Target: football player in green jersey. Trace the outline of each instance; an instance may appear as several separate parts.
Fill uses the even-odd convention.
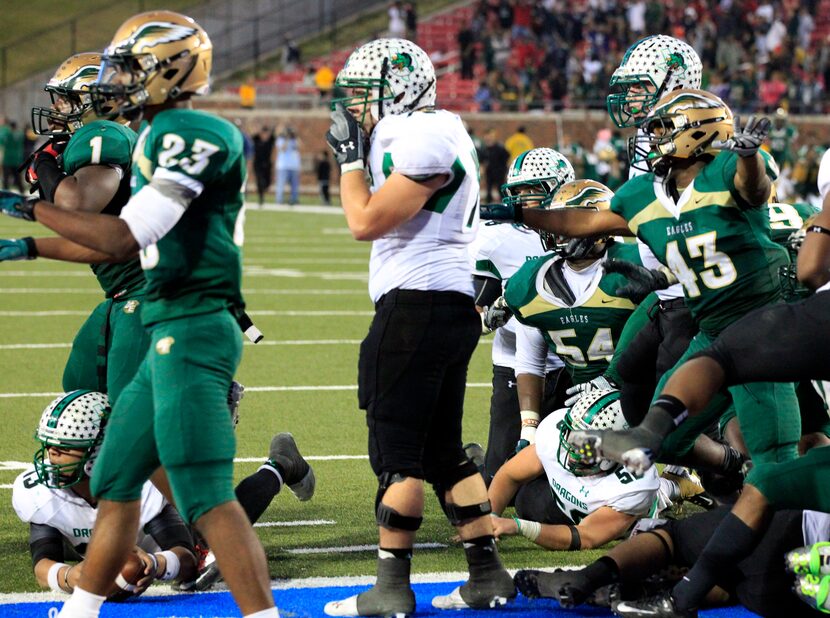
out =
[[[100,53],[80,53],[72,56],[62,63],[44,89],[53,97],[51,107],[33,107],[32,116],[34,131],[50,137],[50,141],[33,155],[26,177],[42,198],[68,210],[80,210],[118,215],[129,198],[131,159],[136,136],[123,119],[103,120],[93,110],[88,87],[96,81],[101,62]],[[76,335],[63,376],[63,390],[89,389],[107,393],[111,401],[115,401],[123,388],[135,374],[149,344],[140,316],[145,280],[137,256],[123,263],[94,263],[97,256],[86,247],[60,237],[0,240],[0,260],[46,258],[90,264],[107,298],[96,307]],[[109,112],[113,104],[104,102],[101,110]]]
[[[700,90],[678,90],[663,96],[643,126],[648,146],[646,161],[652,171],[627,182],[617,193],[608,211],[589,212],[566,209],[544,211],[515,209],[507,214],[535,227],[577,237],[605,234],[637,234],[683,285],[687,303],[701,330],[680,361],[708,345],[721,330],[752,309],[779,301],[778,268],[787,262],[785,251],[770,239],[767,203],[776,173],[775,162],[759,149],[769,125],[767,119],[751,120],[744,129],[734,126],[730,109],[716,96]],[[729,389],[752,457],[758,461],[783,461],[795,457],[800,431],[798,409],[792,385],[760,383]],[[707,411],[670,438],[673,443],[664,446],[669,453],[687,451],[695,434],[711,421],[718,406],[714,404]],[[623,462],[634,470],[650,466],[664,437],[676,427],[671,415],[656,428],[657,439],[650,452],[640,449],[641,460]],[[614,459],[623,455],[613,444],[622,433],[604,435],[608,439],[601,449],[603,456]],[[643,432],[656,418],[650,413],[642,425],[631,432]],[[658,386],[658,394],[670,375],[669,371]],[[658,288],[653,277],[646,289]],[[504,211],[492,213],[504,217]]]
[[[260,618],[276,617],[265,555],[247,517],[234,496],[232,480],[235,440],[226,405],[227,393],[241,356],[241,341],[236,319],[245,307],[240,290],[243,198],[246,167],[242,136],[233,125],[218,117],[191,109],[190,97],[208,91],[213,48],[207,33],[190,18],[170,11],[155,11],[131,17],[118,30],[103,56],[99,79],[90,91],[97,112],[104,101],[115,100],[117,112],[129,118],[143,117],[144,123],[133,155],[132,196],[119,216],[85,212],[66,212],[45,201],[15,201],[8,192],[0,198],[0,209],[40,222],[65,237],[117,261],[139,254],[147,282],[142,318],[152,343],[136,375],[117,400],[92,480],[93,493],[100,498],[100,509],[81,582],[58,616],[98,616],[106,587],[123,564],[138,523],[137,499],[143,482],[160,466],[165,467],[180,514],[203,533],[244,616]]]

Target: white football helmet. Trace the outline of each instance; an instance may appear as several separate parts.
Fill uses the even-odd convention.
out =
[[[376,123],[387,114],[398,115],[405,114],[421,108],[434,106],[436,98],[436,77],[433,65],[425,51],[409,40],[394,38],[381,38],[363,45],[352,52],[337,77],[335,87],[349,91],[346,97],[334,99],[333,103],[342,103],[345,108],[363,103],[363,115],[368,110]]]
[[[39,482],[50,488],[59,489],[73,486],[91,474],[92,465],[97,454],[103,437],[102,429],[111,411],[108,396],[102,393],[86,390],[76,390],[59,396],[48,405],[42,413],[35,438],[41,443],[41,448],[35,453],[34,464]],[[66,464],[51,464],[48,455],[48,447],[56,447],[64,449],[81,449],[86,451],[79,461]]]
[[[620,402],[620,390],[592,390],[585,393],[568,411],[559,426],[560,434],[558,461],[565,468],[577,476],[585,476],[608,473],[617,468],[619,464],[610,460],[603,459],[590,466],[581,463],[582,455],[567,441],[572,431],[593,430],[609,430],[616,431],[628,429],[628,425],[624,418]]]
[[[684,41],[665,35],[653,35],[642,39],[628,48],[619,67],[613,73],[610,82],[611,93],[607,97],[607,111],[617,127],[623,128],[639,125],[658,100],[668,92],[681,88],[700,89],[702,74],[702,63],[694,49]],[[640,88],[640,92],[630,92],[635,87]]]
[[[545,207],[550,203],[553,196],[562,185],[575,179],[574,169],[566,157],[556,150],[549,148],[534,148],[519,155],[512,163],[508,172],[506,183],[501,186],[502,200],[504,204],[519,204],[523,206]],[[528,186],[538,188],[531,193],[521,193],[519,190]]]

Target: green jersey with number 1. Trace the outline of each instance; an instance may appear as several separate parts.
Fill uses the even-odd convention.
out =
[[[183,215],[171,230],[156,243],[145,248],[140,256],[147,280],[146,302],[142,316],[145,326],[161,321],[207,313],[226,308],[233,310],[244,308],[241,290],[241,246],[243,241],[245,162],[242,134],[231,123],[217,116],[200,111],[177,108],[161,112],[141,131],[133,159],[133,195],[139,191],[155,177],[166,182],[176,183],[196,194]]]
[[[641,264],[637,245],[614,243],[607,249],[606,258],[580,273],[591,280],[583,292],[571,303],[561,298],[560,294],[553,295],[544,288],[545,275],[552,268],[568,268],[562,259],[555,255],[542,256],[526,262],[508,281],[504,297],[519,323],[538,329],[542,334],[550,349],[562,359],[575,384],[588,381],[604,373],[614,353],[616,341],[635,306],[630,300],[616,295],[616,290],[627,282],[621,275],[604,273],[599,263],[608,257]]]
[[[131,159],[137,136],[130,128],[111,121],[101,120],[86,124],[73,134],[62,155],[62,165],[65,172],[71,176],[82,168],[95,165],[109,166],[117,169],[122,176],[118,191],[102,212],[106,214],[117,216],[130,197],[130,185]],[[144,289],[145,279],[138,258],[127,262],[111,264],[95,264],[91,267],[107,297],[127,298]]]
[[[671,269],[683,285],[687,305],[704,333],[714,336],[734,321],[752,310],[780,299],[778,268],[789,263],[783,248],[772,241],[770,234],[770,217],[767,203],[752,208],[740,198],[734,184],[738,155],[724,151],[701,170],[675,203],[660,180],[652,172],[633,178],[617,190],[610,209],[625,218],[631,230],[646,243],[658,259]],[[767,174],[773,181],[777,175],[775,163],[767,153],[762,152]]]

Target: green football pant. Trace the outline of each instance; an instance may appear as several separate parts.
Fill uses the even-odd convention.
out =
[[[797,445],[801,432],[800,413],[793,383],[756,382],[729,387],[728,392],[738,418],[745,442],[754,463],[784,462],[797,458]],[[729,410],[729,397],[724,393],[718,393],[700,414],[689,418],[667,437],[663,444],[662,453],[670,458],[682,456],[690,451],[697,436]],[[712,343],[713,338],[700,331],[693,339],[688,349],[672,370],[666,373],[660,381],[655,393],[655,400],[663,391],[666,383],[671,376],[689,357],[706,348]]]
[[[227,310],[157,323],[149,328],[151,345],[135,377],[125,388],[118,399],[106,427],[102,447],[93,469],[91,490],[96,497],[119,502],[133,501],[140,498],[143,485],[160,464],[166,469],[178,510],[186,522],[192,523],[215,506],[235,499],[233,488],[233,459],[235,451],[235,437],[227,403],[227,393],[241,357],[242,341],[237,323]]]
[[[755,464],[745,482],[756,487],[776,509],[806,509],[826,512],[830,512],[830,485],[827,481],[830,470],[830,447],[816,447],[807,452],[804,456],[791,461],[780,463],[767,463]]]
[[[128,299],[120,300],[107,299],[98,305],[81,327],[76,335],[64,370],[62,387],[64,391],[84,389],[107,393],[112,404],[136,373],[149,347],[149,336],[141,322],[141,311],[142,295]]]

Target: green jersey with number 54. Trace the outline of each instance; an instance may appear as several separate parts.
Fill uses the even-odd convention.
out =
[[[675,202],[662,180],[649,173],[631,179],[616,192],[611,204],[611,210],[625,218],[630,228],[675,275],[683,286],[687,305],[704,333],[714,336],[734,321],[754,309],[780,299],[778,269],[789,261],[783,248],[772,241],[770,234],[770,214],[766,203],[758,207],[750,207],[740,198],[734,184],[738,155],[723,151],[703,168]],[[770,155],[762,151],[768,176],[773,180],[777,177],[777,169]]]
[[[141,316],[145,325],[186,316],[208,313],[225,308],[233,310],[245,307],[241,293],[241,247],[243,242],[244,204],[243,194],[246,172],[242,135],[235,126],[220,117],[200,111],[177,108],[161,112],[141,131],[133,158],[133,195],[153,179],[165,183],[174,183],[195,195],[182,216],[170,231],[156,243],[143,249],[140,256],[147,280],[146,303]]]
[[[565,274],[564,269],[570,268],[564,260],[555,255],[542,256],[527,262],[508,280],[504,296],[516,319],[521,323],[539,330],[552,351],[562,359],[575,384],[586,382],[602,374],[613,356],[616,343],[625,324],[635,307],[631,301],[616,295],[616,290],[627,282],[620,274],[604,273],[601,264],[608,257],[641,264],[638,247],[630,244],[612,243],[603,258],[584,270]]]
[[[130,197],[130,185],[131,159],[137,136],[130,128],[111,121],[101,120],[85,124],[73,134],[62,155],[62,165],[65,173],[72,175],[82,168],[95,165],[109,166],[117,170],[123,176],[118,191],[102,212],[106,214],[117,216]],[[110,264],[95,264],[91,267],[107,297],[127,298],[144,289],[145,279],[138,258],[127,262]]]

